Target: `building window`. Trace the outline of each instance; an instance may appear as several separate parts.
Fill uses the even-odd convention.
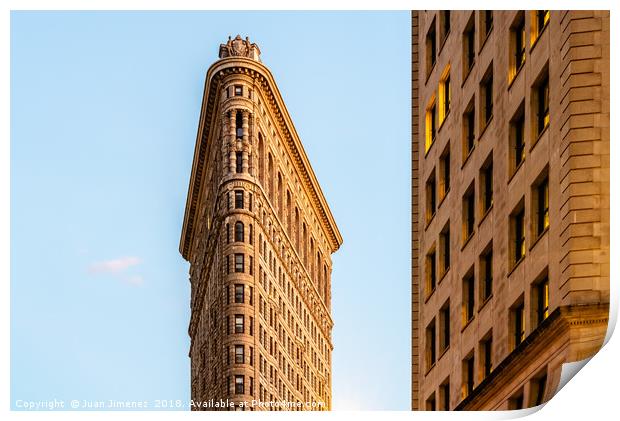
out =
[[[446,196],[450,189],[450,144],[449,142],[440,158],[439,167],[439,186],[440,200],[443,200]]]
[[[492,334],[488,334],[480,343],[480,367],[481,379],[485,378],[491,374],[493,368],[492,357],[492,345],[493,341],[492,338]]]
[[[436,182],[435,171],[434,168],[426,183],[426,220],[428,224],[435,214],[437,205],[436,196]]]
[[[537,10],[532,12],[532,29],[531,44],[533,45],[538,39],[544,30],[546,28],[550,18],[550,10]]]
[[[436,120],[437,116],[435,99],[434,95],[430,104],[427,108],[426,113],[426,125],[425,148],[425,153],[429,151],[436,138],[437,124]]]
[[[532,191],[533,205],[535,217],[534,230],[534,239],[539,237],[549,228],[549,182],[547,172],[549,171],[545,168],[543,175],[539,177],[539,181],[532,186]]]
[[[242,138],[243,136],[243,116],[241,111],[237,111],[236,116],[235,122],[236,124],[236,137],[238,138]]]
[[[238,242],[243,242],[244,238],[244,224],[239,221],[235,223],[235,241]]]
[[[235,190],[235,209],[243,209],[244,207],[244,192],[241,190]]]
[[[451,20],[450,22],[451,15],[450,10],[444,10],[439,12],[440,20],[440,33],[441,45],[445,42],[450,32],[451,28]]]
[[[532,301],[535,306],[534,322],[536,326],[540,325],[549,315],[549,280],[546,274],[543,278],[533,285],[532,297]]]
[[[243,171],[243,167],[242,152],[239,152],[239,151],[235,153],[236,161],[236,173],[242,173]]]
[[[472,267],[462,280],[462,297],[463,319],[463,326],[467,325],[474,317],[475,306],[474,283],[474,270],[473,265]]]
[[[526,150],[525,145],[525,127],[524,104],[522,102],[517,111],[511,120],[510,125],[510,131],[509,135],[510,141],[510,175],[514,174],[521,165],[525,159],[525,154]]]
[[[511,268],[515,266],[525,257],[526,244],[525,243],[525,231],[524,226],[525,212],[523,204],[523,198],[520,202],[510,216],[510,230],[512,262]]]
[[[463,204],[462,208],[463,216],[463,245],[467,242],[473,234],[475,229],[475,189],[472,182],[472,186],[470,186],[463,197]]]
[[[534,379],[530,383],[530,407],[541,405],[544,401],[546,390],[547,376],[546,372]]]
[[[439,125],[443,124],[450,111],[451,99],[450,67],[448,67],[444,72],[441,79],[439,87],[439,101],[440,105],[439,112]]]
[[[465,80],[469,74],[475,62],[475,18],[474,20],[475,10],[472,15],[467,24],[463,33],[463,80]]]
[[[548,68],[546,67],[535,83],[532,89],[532,96],[534,103],[533,111],[535,112],[535,118],[534,123],[536,139],[543,133],[548,126],[550,121],[549,110],[549,85]]]
[[[462,365],[462,391],[463,399],[470,395],[473,391],[475,382],[474,377],[474,353],[475,352],[471,351],[470,355],[463,360]]]
[[[480,286],[481,302],[483,303],[492,296],[493,288],[493,253],[492,244],[487,247],[489,248],[480,256]]]
[[[509,81],[513,80],[525,62],[526,56],[526,52],[525,21],[523,12],[519,12],[514,22],[511,27],[510,32],[511,53],[510,58],[510,68]]]
[[[244,376],[242,375],[235,375],[235,394],[244,394]]]
[[[234,329],[235,333],[244,333],[244,316],[242,315],[235,315],[235,327]]]
[[[462,161],[465,162],[473,150],[475,145],[475,110],[474,99],[473,96],[463,115],[463,157]]]
[[[239,273],[243,273],[244,271],[244,254],[239,253],[235,253],[235,272]]]
[[[480,12],[481,33],[482,41],[487,39],[489,35],[493,28],[493,10],[485,10]],[[481,46],[483,43],[481,41]]]
[[[450,382],[448,377],[439,387],[439,401],[441,405],[440,409],[444,411],[450,411]]]
[[[491,151],[490,155],[480,171],[481,205],[481,215],[483,216],[491,209],[493,202],[493,156]]]
[[[426,401],[426,411],[434,411],[437,409],[436,406],[436,402],[435,393],[433,392]]]
[[[519,390],[509,399],[508,404],[508,409],[510,410],[514,410],[523,409],[524,407],[524,397],[523,388]]]
[[[442,354],[450,345],[450,302],[449,300],[441,307],[439,314],[439,349]]]
[[[230,225],[228,222],[226,225],[226,243],[229,244],[230,242]]]
[[[441,271],[440,273],[442,277],[447,273],[450,267],[450,222],[448,221],[442,230],[440,234],[439,242],[440,246],[440,265]]]
[[[427,297],[435,290],[436,286],[436,252],[434,244],[432,248],[429,252],[426,257],[426,275]]]
[[[525,315],[524,302],[521,296],[518,303],[513,306],[511,312],[512,329],[513,339],[513,349],[517,347],[522,343],[525,338]]]
[[[235,85],[234,88],[234,95],[237,96],[242,96],[243,94],[243,89],[241,85]]]
[[[436,362],[436,327],[435,320],[434,318],[426,329],[426,353],[427,367],[427,371],[431,369]]]
[[[234,302],[237,303],[244,303],[244,285],[242,284],[235,284],[235,291]]]
[[[427,75],[427,79],[435,64],[436,60],[436,54],[437,50],[436,41],[436,22],[434,18],[427,33],[426,38],[426,53]]]
[[[254,349],[251,345],[249,348],[249,362],[250,366],[254,366]],[[251,391],[250,393],[252,393]]]
[[[244,363],[244,345],[235,345],[235,363],[240,364]]]
[[[492,118],[493,114],[493,63],[489,64],[489,69],[483,78],[480,84],[481,112],[481,127],[486,127],[489,123]]]

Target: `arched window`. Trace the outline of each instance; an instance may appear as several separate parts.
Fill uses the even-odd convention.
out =
[[[259,138],[258,147],[258,162],[257,164],[258,168],[258,172],[259,180],[264,186],[264,146],[262,134],[259,131],[258,140]]]
[[[239,221],[235,223],[235,241],[238,242],[243,242],[244,240],[244,224]]]
[[[282,183],[282,177],[280,173],[281,172],[278,172],[277,189],[277,204],[279,216],[281,218],[283,218],[283,204]]]
[[[299,254],[300,252],[300,234],[299,230],[300,228],[299,211],[297,207],[295,207],[295,225],[294,230],[296,249]]]
[[[269,197],[273,204],[274,196],[274,184],[273,163],[273,159],[271,153],[269,153],[268,156],[268,176],[267,174],[268,180],[267,179],[268,187],[268,191]]]
[[[285,225],[288,231],[289,236],[292,239],[291,233],[292,231],[291,227],[292,223],[292,217],[291,200],[291,196],[290,191],[287,190],[286,212],[285,219]]]

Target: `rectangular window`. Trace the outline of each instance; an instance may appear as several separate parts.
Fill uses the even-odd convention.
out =
[[[450,267],[450,222],[448,221],[440,234],[440,238],[439,242],[440,246],[440,252],[441,274],[442,278],[446,274]]]
[[[534,135],[534,139],[537,140],[547,128],[550,122],[549,105],[549,83],[548,64],[547,64],[532,86],[531,95],[532,101],[532,105],[531,109],[533,114],[532,123]]]
[[[533,301],[535,304],[535,319],[534,319],[536,326],[540,325],[549,315],[549,280],[547,274],[533,286]]]
[[[450,345],[450,301],[448,300],[442,307],[439,313],[439,327],[440,331],[439,342],[439,349],[442,354]]]
[[[450,382],[448,377],[439,387],[439,398],[441,406],[440,410],[446,411],[450,411]]]
[[[467,275],[463,278],[462,285],[462,292],[463,320],[463,327],[467,324],[473,319],[475,310],[475,297],[474,293],[475,289],[474,282],[474,269],[472,265],[472,267]]]
[[[474,148],[476,135],[475,134],[475,110],[474,99],[473,96],[463,115],[463,157],[462,161],[465,162]]]
[[[242,152],[237,152],[235,153],[236,159],[236,173],[242,173],[243,171],[243,169]]]
[[[450,144],[449,142],[440,158],[439,169],[440,179],[439,184],[440,196],[440,200],[443,200],[446,196],[450,189]]]
[[[238,209],[243,209],[244,207],[244,192],[241,190],[235,190],[235,208]]]
[[[481,34],[483,42],[487,38],[492,30],[493,26],[493,10],[486,10],[480,11],[481,29]]]
[[[550,10],[537,10],[531,12],[532,20],[532,27],[531,44],[533,45],[538,39],[544,30],[546,28],[550,18]]]
[[[492,357],[492,335],[490,334],[480,342],[480,367],[481,379],[485,378],[491,374],[493,368]]]
[[[242,315],[235,315],[235,333],[244,333],[244,316]]]
[[[465,244],[473,234],[475,229],[475,190],[473,186],[470,187],[463,197],[463,204],[462,208],[463,216],[463,244]]]
[[[234,88],[234,95],[237,96],[242,96],[243,94],[243,90],[241,85],[235,85]]]
[[[426,275],[427,283],[426,281],[427,289],[427,296],[431,294],[435,290],[437,281],[436,276],[436,256],[435,245],[429,252],[426,257]]]
[[[525,159],[525,153],[526,149],[525,144],[525,126],[524,103],[522,103],[511,120],[510,125],[510,131],[509,135],[510,141],[510,175],[515,173]]]
[[[245,390],[244,389],[244,376],[242,375],[235,375],[235,394],[244,394]]]
[[[235,303],[244,303],[244,285],[242,284],[235,284],[235,297],[234,299]]]
[[[523,12],[519,12],[510,29],[510,38],[511,48],[509,81],[513,80],[525,62],[526,56],[526,52],[525,21]]]
[[[463,35],[463,80],[466,79],[473,66],[475,62],[475,21],[474,17],[476,12],[474,11],[464,30]]]
[[[522,199],[520,203],[511,214],[510,221],[510,230],[512,261],[512,267],[516,266],[525,256],[526,247],[525,238],[525,212]]]
[[[524,397],[523,388],[521,388],[509,399],[508,404],[508,409],[510,410],[514,410],[523,409],[524,407]]]
[[[484,216],[490,209],[493,203],[493,158],[492,153],[483,166],[480,171],[481,202],[481,215]]]
[[[433,170],[426,183],[426,220],[428,224],[435,214],[437,205],[436,200],[436,182],[435,171]]]
[[[249,362],[250,366],[253,366],[254,364],[254,349],[251,345],[249,348]]]
[[[536,378],[531,381],[530,386],[530,406],[532,407],[540,405],[545,401],[546,386],[547,380],[547,376],[546,371],[545,373]]]
[[[513,330],[513,349],[517,347],[522,343],[525,338],[525,313],[524,304],[522,300],[519,304],[513,306],[512,313],[511,317],[513,325],[512,332]]]
[[[480,257],[480,284],[481,302],[483,303],[492,296],[493,288],[493,250],[491,245]]]
[[[235,272],[239,273],[243,273],[244,271],[244,254],[237,253],[234,257],[235,257]]]
[[[238,364],[243,364],[244,362],[244,345],[235,345],[235,363]]]
[[[436,122],[437,115],[436,108],[435,99],[433,96],[431,103],[428,107],[426,111],[426,125],[425,148],[425,152],[428,152],[430,148],[434,142],[436,137],[437,125],[437,120]]]
[[[491,63],[487,72],[480,84],[481,112],[481,127],[486,127],[489,123],[493,115],[493,63]]]
[[[443,44],[447,38],[450,32],[451,28],[451,20],[450,22],[451,15],[450,10],[444,10],[439,12],[440,20],[440,34],[441,44]]]
[[[463,399],[470,395],[473,391],[475,382],[474,377],[474,352],[472,351],[470,355],[463,360],[462,365],[462,389]]]
[[[426,401],[425,405],[426,409],[426,411],[434,411],[437,409],[436,406],[436,402],[435,393],[433,392]]]
[[[533,186],[532,191],[534,210],[536,217],[534,230],[535,238],[537,238],[544,233],[549,226],[549,184],[548,175],[545,174],[539,182]]]
[[[451,99],[450,71],[450,70],[449,66],[444,72],[441,79],[439,87],[439,98],[440,106],[439,111],[440,113],[439,118],[440,124],[444,124],[443,123],[450,111]]]
[[[426,38],[426,71],[427,79],[435,64],[436,60],[436,52],[437,48],[436,43],[436,22],[434,18],[427,33]]]
[[[435,320],[434,318],[426,329],[426,353],[427,367],[427,371],[431,369],[431,368],[436,362],[436,327]]]

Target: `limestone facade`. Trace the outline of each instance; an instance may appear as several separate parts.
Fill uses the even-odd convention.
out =
[[[199,402],[224,401],[235,406],[203,408],[231,410],[329,410],[331,406],[331,360],[332,350],[331,287],[332,255],[342,243],[342,239],[271,73],[260,61],[260,50],[256,44],[238,36],[220,47],[220,59],[211,66],[207,73],[179,251],[190,264],[191,318],[189,325],[192,399]],[[249,401],[249,408],[239,405]]]
[[[609,296],[609,11],[412,11],[412,257],[412,410],[480,410],[513,409],[538,405],[552,397],[558,385],[562,364],[590,357],[601,347],[607,328]]]

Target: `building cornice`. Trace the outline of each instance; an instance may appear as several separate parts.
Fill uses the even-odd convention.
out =
[[[293,164],[321,224],[327,234],[332,254],[339,248],[343,240],[298,135],[271,72],[259,62],[249,58],[236,56],[222,59],[214,63],[207,72],[195,149],[179,248],[182,255],[188,261],[190,257],[192,241],[199,205],[206,162],[210,151],[214,126],[220,83],[224,77],[233,74],[244,74],[252,77],[261,88],[270,105],[292,158]]]

